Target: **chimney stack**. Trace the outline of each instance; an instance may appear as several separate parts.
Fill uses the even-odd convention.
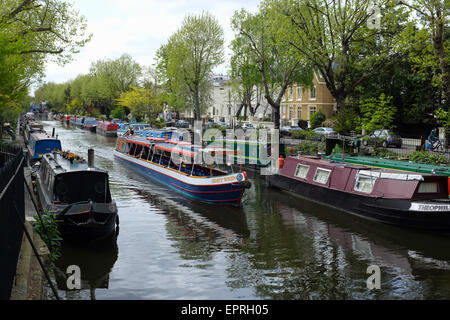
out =
[[[89,148],[88,151],[88,167],[90,168],[94,168],[94,150],[93,148]]]

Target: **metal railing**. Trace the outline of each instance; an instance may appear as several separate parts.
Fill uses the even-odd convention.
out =
[[[9,299],[11,293],[22,241],[23,229],[23,222],[25,217],[24,190],[24,176],[23,172],[24,160],[22,149],[0,144],[0,300],[4,300]],[[21,220],[17,216],[18,212]]]

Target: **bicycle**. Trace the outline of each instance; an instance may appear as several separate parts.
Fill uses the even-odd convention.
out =
[[[425,150],[428,151],[433,152],[437,152],[442,153],[440,152],[445,152],[445,148],[441,140],[439,139],[434,142],[430,142],[428,139],[426,143],[425,144]]]

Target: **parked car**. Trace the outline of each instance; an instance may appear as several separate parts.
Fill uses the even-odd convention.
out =
[[[367,135],[362,138],[362,142],[364,146],[373,145],[377,144],[382,146],[382,147],[386,148],[390,146],[394,146],[398,148],[402,148],[402,139],[399,135],[392,131],[387,129],[379,129]]]
[[[253,124],[248,123],[244,123],[242,126],[242,128],[244,131],[256,129],[255,128],[253,125]]]
[[[295,131],[303,131],[303,129],[298,126],[292,126],[286,125],[288,126],[284,126],[280,127],[280,135],[283,136],[289,136]]]
[[[222,127],[227,128],[225,129],[229,129],[232,127],[225,122],[218,122],[217,124],[221,126]]]
[[[317,127],[319,128],[315,128],[313,131],[319,136],[320,140],[324,140],[327,138],[337,137],[337,133],[334,129],[327,127]]]
[[[175,125],[175,127],[180,128],[189,128],[190,126],[190,122],[186,120],[178,120]]]

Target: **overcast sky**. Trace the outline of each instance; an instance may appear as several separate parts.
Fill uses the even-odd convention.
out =
[[[156,50],[180,27],[186,14],[191,13],[199,14],[203,11],[207,11],[216,17],[224,30],[226,59],[228,62],[230,50],[226,49],[233,38],[233,34],[230,25],[230,19],[235,10],[243,8],[255,13],[260,0],[138,0],[72,0],[75,9],[87,18],[88,32],[93,34],[92,40],[74,56],[74,61],[64,67],[60,67],[52,63],[47,64],[45,81],[61,83],[73,79],[78,75],[88,73],[91,63],[100,59],[115,59],[128,52],[138,63],[147,66],[153,65]],[[226,66],[222,66],[215,71],[223,73],[227,71]]]

